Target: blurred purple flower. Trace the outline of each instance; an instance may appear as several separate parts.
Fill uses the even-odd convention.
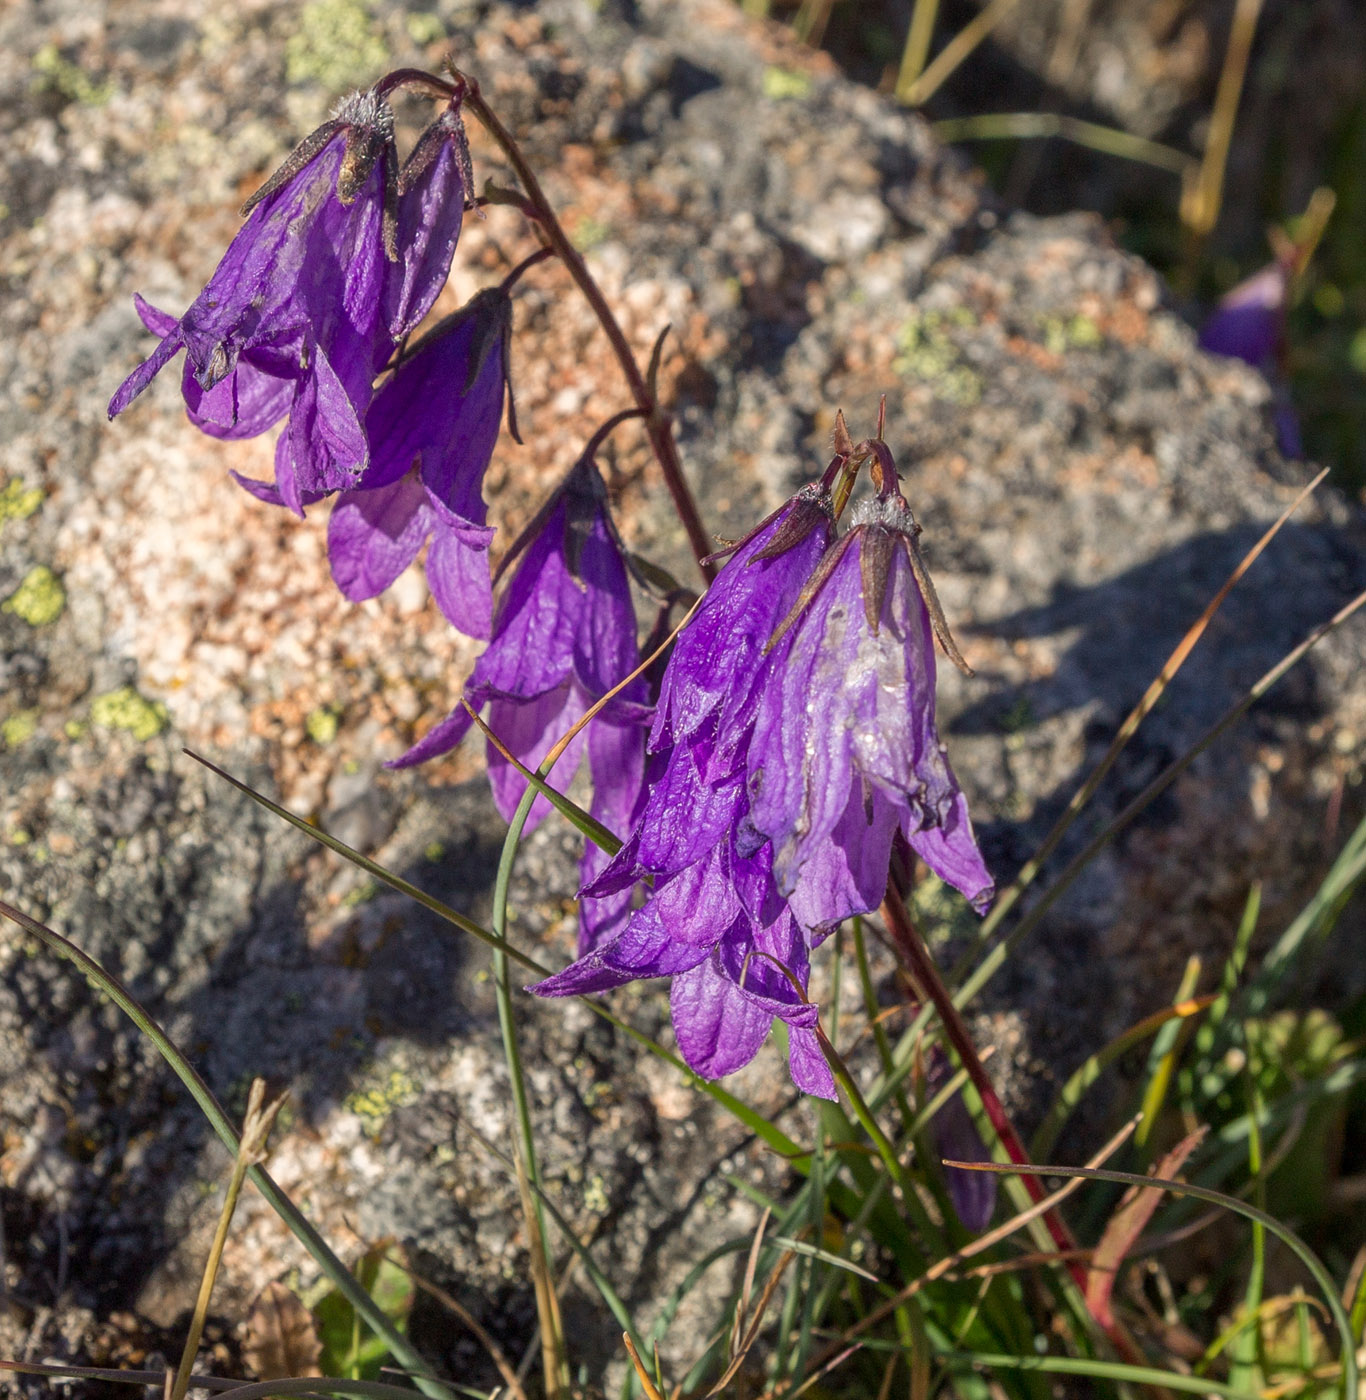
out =
[[[1290,282],[1296,265],[1297,251],[1293,249],[1291,255],[1272,262],[1224,294],[1199,333],[1199,345],[1206,351],[1242,360],[1265,374],[1273,390],[1273,420],[1280,450],[1287,458],[1296,459],[1304,455],[1298,420],[1279,366],[1284,347],[1286,307]]]
[[[427,131],[402,175],[397,171],[391,110],[378,88],[347,98],[333,119],[311,134],[248,202],[246,219],[205,288],[179,320],[134,299],[145,326],[163,339],[155,351],[119,388],[108,405],[110,418],[120,414],[182,348],[187,352],[181,387],[191,421],[210,435],[229,439],[258,435],[289,414],[275,452],[278,499],[301,515],[304,500],[355,484],[368,459],[363,423],[375,374],[391,354],[393,339],[417,325],[444,283],[463,212],[467,159],[458,114],[448,111]]]
[[[475,710],[488,705],[488,728],[523,765],[534,770],[550,749],[591,707],[638,666],[635,618],[624,557],[607,512],[605,485],[590,455],[581,459],[509,555],[517,561],[494,616],[491,640],[466,683],[464,697]],[[571,741],[556,771],[556,782],[567,786],[586,749],[593,782],[592,815],[611,829],[625,829],[636,812],[644,779],[644,738],[650,715],[643,680],[638,677]],[[446,752],[459,743],[472,725],[471,715],[461,706],[388,767],[407,767]],[[490,782],[499,811],[510,820],[526,788],[525,778],[490,744],[488,756]],[[627,912],[629,898],[591,907],[585,920],[591,937],[614,929]],[[528,832],[549,810],[547,799],[537,796],[527,822]],[[602,867],[595,847],[584,859],[586,880]]]
[[[967,1110],[961,1091],[955,1091],[942,1105],[931,1122],[935,1147],[941,1159],[968,1162],[990,1162],[992,1158]],[[990,1172],[973,1171],[944,1165],[945,1182],[953,1208],[963,1226],[974,1234],[981,1234],[988,1226],[995,1208],[997,1189],[997,1178]],[[942,1051],[936,1048],[930,1055],[928,1081],[931,1091],[937,1092],[949,1078],[949,1064]]]
[[[471,637],[489,637],[492,599],[487,550],[494,531],[486,525],[487,509],[480,490],[499,432],[503,413],[511,303],[505,290],[483,291],[456,316],[425,338],[377,393],[364,422],[371,445],[371,462],[355,488],[339,494],[327,527],[332,576],[345,596],[356,601],[376,596],[393,583],[431,537],[425,572],[433,595],[450,623]]]
[[[894,833],[900,828],[921,860],[981,911],[991,899],[994,885],[978,851],[965,803],[935,729],[935,632],[915,540],[919,529],[899,492],[855,507],[853,528],[827,553],[813,586],[792,618],[787,644],[759,705],[748,756],[751,840],[772,839],[776,882],[802,925],[817,936],[848,916],[877,908],[885,893]]]

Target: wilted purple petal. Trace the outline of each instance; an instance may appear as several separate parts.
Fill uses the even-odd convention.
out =
[[[399,264],[391,266],[385,289],[385,314],[391,336],[398,340],[411,332],[424,318],[445,285],[461,229],[466,191],[462,176],[464,136],[457,113],[445,111],[422,140],[439,139],[440,149],[418,176],[410,182],[400,199],[398,213]]]
[[[448,717],[434,726],[415,744],[399,757],[385,763],[385,768],[400,769],[410,767],[447,753],[460,743],[473,725],[473,720],[462,704],[454,710]],[[479,703],[472,695],[471,704]]]
[[[819,1043],[814,1029],[788,1024],[789,1050],[789,1069],[796,1088],[809,1095],[838,1102],[835,1079]]]
[[[604,942],[555,975],[526,989],[542,996],[564,996],[606,991],[639,978],[670,975],[687,971],[709,956],[708,950],[675,944],[647,907],[633,915],[625,930],[614,939]]]

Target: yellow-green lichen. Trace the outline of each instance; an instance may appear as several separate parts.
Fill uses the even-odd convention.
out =
[[[131,686],[125,686],[117,690],[95,697],[91,704],[90,714],[93,722],[104,727],[128,731],[138,741],[151,740],[168,725],[168,713],[164,702],[146,699]]]
[[[88,725],[82,721],[74,720],[68,720],[63,725],[63,732],[68,739],[75,741],[83,738],[88,729]]]
[[[29,740],[36,733],[38,724],[38,711],[33,709],[15,711],[0,724],[0,736],[8,749],[17,749]]]
[[[1062,355],[1073,349],[1094,348],[1102,342],[1103,337],[1099,327],[1093,319],[1082,313],[1069,318],[1057,317],[1042,317],[1040,324],[1044,338],[1044,346],[1051,354]]]
[[[963,361],[959,348],[949,334],[949,329],[965,327],[976,323],[972,313],[965,308],[954,308],[950,313],[935,311],[917,314],[904,323],[897,336],[898,355],[893,361],[893,370],[899,374],[922,380],[931,387],[936,397],[961,406],[971,406],[980,400],[982,389],[982,378]]]
[[[582,216],[574,225],[572,240],[576,249],[581,252],[589,251],[606,241],[610,233],[609,225],[591,216]]]
[[[368,1137],[377,1137],[388,1117],[397,1109],[415,1102],[420,1092],[417,1083],[403,1070],[395,1066],[384,1080],[356,1090],[343,1101],[345,1109],[360,1118],[363,1130]]]
[[[810,94],[812,86],[811,78],[805,73],[776,66],[769,66],[764,71],[762,78],[762,91],[764,96],[771,100],[791,100],[805,98]]]
[[[0,491],[0,523],[10,520],[23,520],[33,515],[39,508],[43,499],[43,492],[38,488],[27,488],[19,478],[11,478]]]
[[[3,611],[14,614],[34,628],[54,622],[64,610],[66,599],[64,587],[55,573],[47,565],[37,565],[27,573],[16,590],[0,606]]]
[[[47,43],[38,50],[30,62],[35,78],[34,84],[39,90],[56,92],[69,100],[88,106],[101,106],[108,102],[115,92],[112,82],[97,82],[76,64],[63,57],[55,43]]]
[[[442,20],[435,14],[418,13],[409,15],[405,19],[405,27],[411,41],[416,45],[424,48],[443,39],[446,35],[446,27]]]
[[[286,75],[290,83],[315,82],[333,91],[370,84],[382,72],[389,58],[387,47],[376,29],[368,6],[357,0],[312,0],[300,10],[298,29],[286,40]]]
[[[305,720],[305,729],[311,739],[320,746],[328,745],[335,740],[339,727],[340,712],[330,706],[320,706],[311,711]]]

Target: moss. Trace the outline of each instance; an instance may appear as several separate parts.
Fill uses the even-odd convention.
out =
[[[17,749],[29,740],[37,732],[38,711],[29,709],[16,711],[0,723],[0,736],[8,749]]]
[[[38,565],[29,571],[13,594],[0,605],[1,610],[14,614],[34,628],[54,622],[63,612],[66,601],[65,590],[60,580],[47,565]]]
[[[769,66],[764,71],[762,79],[762,91],[764,96],[771,100],[789,100],[805,98],[810,94],[812,86],[811,78],[805,73],[776,66]]]
[[[376,30],[368,7],[359,0],[311,0],[300,12],[298,29],[286,40],[286,72],[289,83],[315,82],[332,91],[367,85],[374,80],[388,63],[389,55],[383,39]]]
[[[108,728],[126,730],[137,740],[145,741],[157,736],[168,724],[167,708],[161,701],[149,701],[129,685],[96,697],[91,704],[91,718],[94,723]]]
[[[40,48],[30,62],[38,90],[55,92],[69,100],[88,106],[103,106],[114,94],[114,85],[109,82],[96,82],[80,67],[63,56],[55,43],[47,43]]]
[[[339,727],[339,713],[335,708],[328,706],[320,706],[310,712],[305,721],[305,729],[311,739],[320,746],[328,745],[335,740]]]
[[[33,515],[40,508],[43,498],[43,494],[40,488],[26,488],[20,479],[12,477],[0,491],[0,524],[9,520],[23,520]]]

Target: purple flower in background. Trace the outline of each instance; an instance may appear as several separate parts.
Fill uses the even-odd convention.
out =
[[[853,527],[824,558],[816,580],[791,618],[779,658],[759,705],[748,755],[750,845],[771,839],[776,882],[802,926],[818,937],[845,917],[877,908],[885,893],[894,833],[899,829],[931,870],[963,893],[980,912],[990,900],[994,887],[976,846],[966,806],[935,729],[935,635],[951,647],[915,544],[920,529],[898,492],[856,506]],[[895,481],[894,469],[885,469],[887,485]]]
[[[636,626],[625,560],[607,511],[605,487],[591,455],[582,458],[509,555],[517,563],[497,606],[490,642],[465,685],[465,698],[475,709],[488,705],[488,728],[525,767],[536,768],[554,743],[638,666]],[[644,779],[644,738],[649,716],[643,679],[637,678],[573,739],[556,769],[555,782],[567,787],[586,749],[593,782],[592,815],[610,829],[625,830],[636,814]],[[462,740],[473,722],[462,705],[389,767],[406,767],[447,752]],[[525,790],[525,779],[491,744],[488,756],[490,781],[499,811],[510,820]],[[584,910],[584,944],[614,928],[628,912],[629,896],[591,905]],[[592,879],[604,861],[591,845],[584,859],[584,879]],[[528,831],[550,810],[545,798],[538,796],[528,817]]]
[[[1288,459],[1304,456],[1298,421],[1279,367],[1285,336],[1285,316],[1290,283],[1301,254],[1294,247],[1281,257],[1225,293],[1199,333],[1199,345],[1206,351],[1242,360],[1262,372],[1271,383],[1273,394],[1273,417],[1280,449]]]
[[[432,539],[426,562],[427,580],[439,607],[456,628],[472,637],[489,637],[492,599],[487,550],[494,531],[486,525],[487,509],[481,494],[483,479],[498,436],[503,414],[511,304],[505,290],[479,293],[460,313],[424,339],[377,392],[364,421],[371,446],[370,464],[354,488],[340,493],[329,519],[328,542],[332,574],[342,592],[354,602],[379,595],[412,562],[426,539]]]
[[[382,94],[376,88],[345,100],[335,117],[308,137],[246,205],[247,218],[203,291],[179,320],[136,300],[143,323],[163,339],[152,355],[121,385],[108,406],[111,418],[122,412],[182,348],[187,354],[181,385],[190,419],[205,432],[225,439],[258,435],[289,414],[275,454],[278,498],[300,515],[306,499],[354,484],[368,461],[363,421],[376,373],[390,356],[394,337],[407,332],[424,316],[445,280],[463,209],[467,158],[457,113],[445,113],[423,137],[402,177],[397,170],[391,112]]]
[[[931,1120],[935,1147],[941,1159],[968,1162],[990,1162],[992,1158],[968,1112],[961,1091],[954,1091]],[[981,1234],[989,1224],[996,1204],[997,1180],[993,1173],[967,1170],[944,1165],[945,1184],[955,1212],[966,1229],[975,1234]],[[927,1080],[930,1090],[936,1093],[949,1079],[949,1066],[944,1053],[936,1047],[930,1055]]]

